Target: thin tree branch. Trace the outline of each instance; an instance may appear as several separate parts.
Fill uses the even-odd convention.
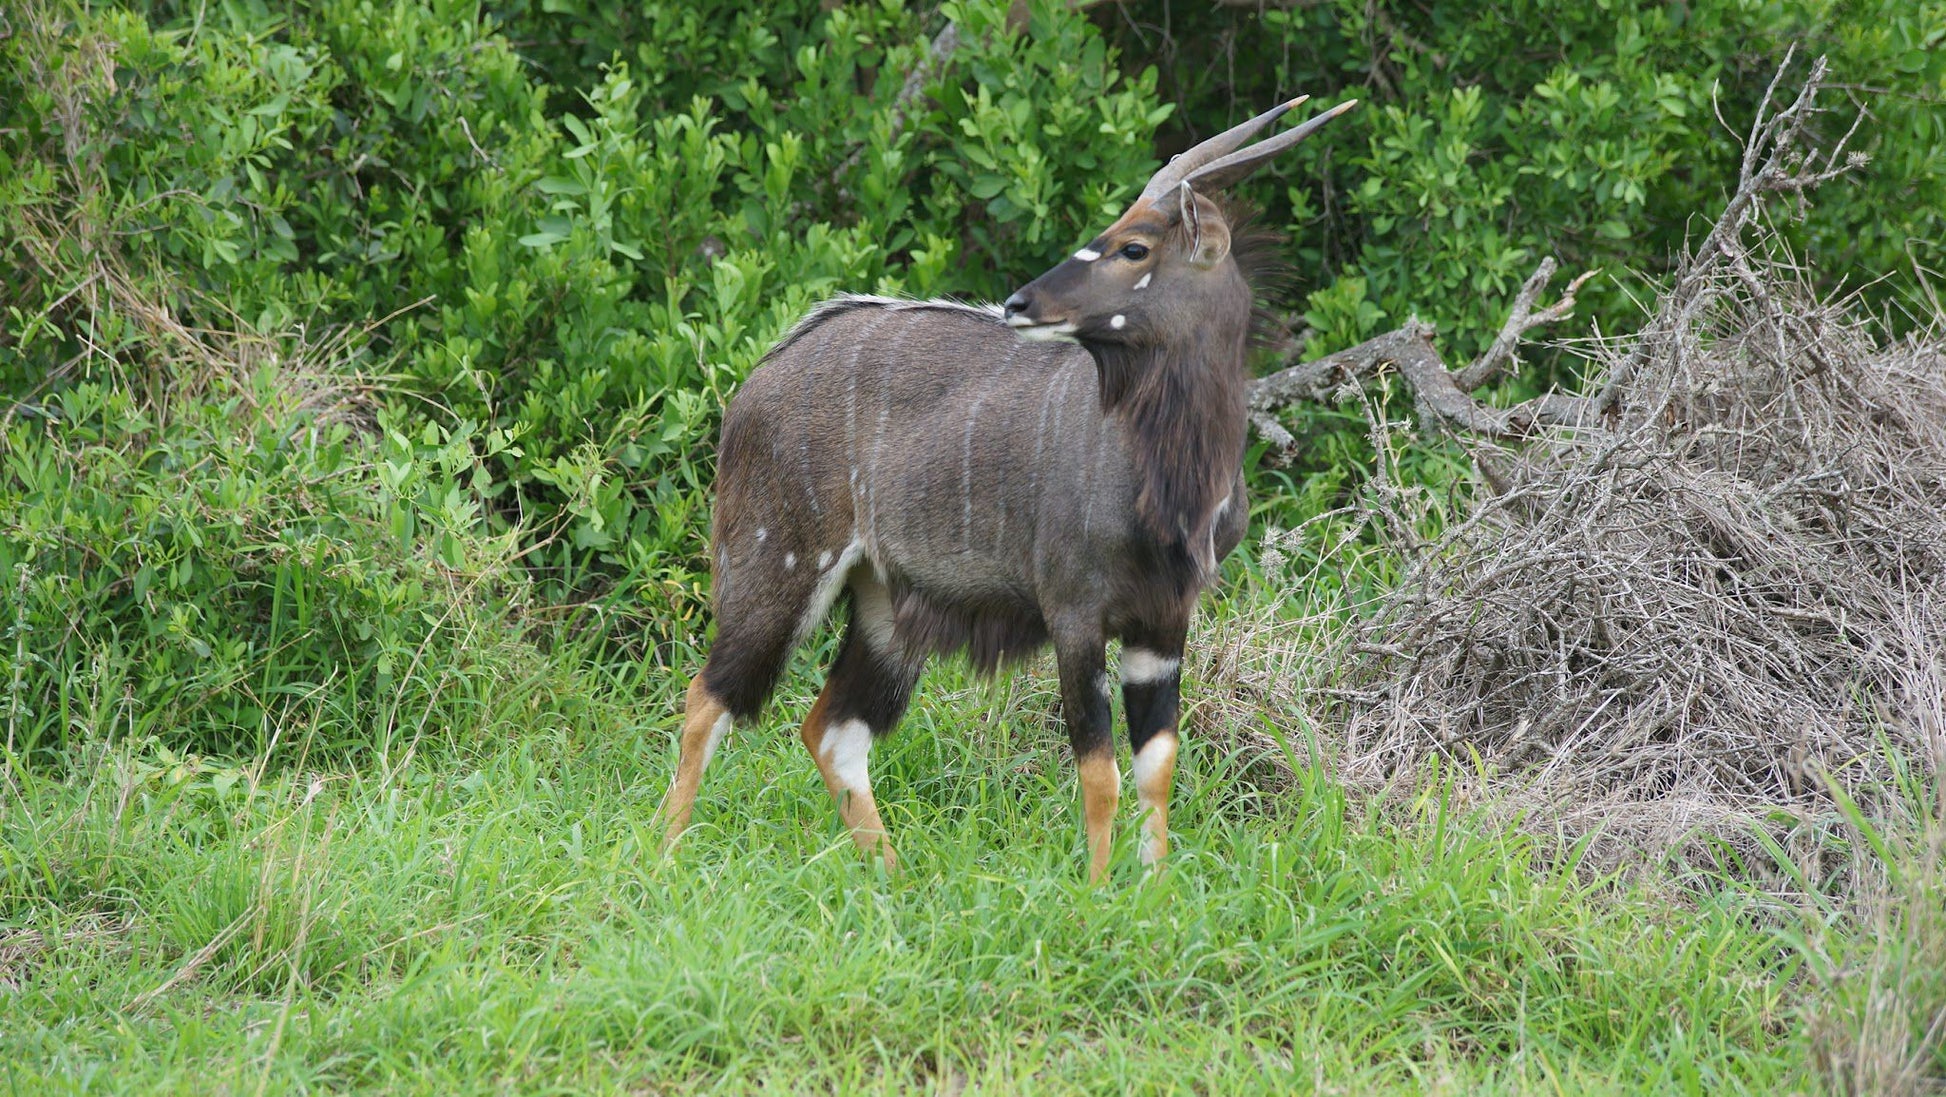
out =
[[[1265,439],[1286,451],[1296,442],[1269,414],[1275,409],[1298,401],[1325,401],[1347,384],[1356,385],[1388,366],[1397,370],[1413,392],[1416,407],[1423,421],[1495,437],[1527,435],[1537,426],[1593,426],[1597,417],[1589,399],[1552,393],[1503,409],[1482,404],[1469,394],[1497,376],[1512,358],[1522,336],[1534,328],[1570,317],[1576,291],[1595,271],[1578,276],[1554,304],[1537,308],[1538,299],[1558,266],[1548,257],[1522,287],[1496,340],[1479,358],[1459,371],[1449,368],[1433,345],[1434,327],[1414,317],[1402,327],[1335,354],[1293,366],[1257,380],[1249,397],[1252,419]]]
[[[1591,269],[1572,280],[1560,298],[1552,305],[1536,311],[1535,306],[1540,293],[1555,274],[1556,264],[1552,256],[1544,259],[1516,296],[1503,327],[1486,352],[1459,373],[1455,381],[1461,390],[1471,392],[1496,379],[1504,367],[1517,361],[1516,351],[1524,335],[1534,328],[1570,318],[1576,303],[1575,293],[1599,271]]]

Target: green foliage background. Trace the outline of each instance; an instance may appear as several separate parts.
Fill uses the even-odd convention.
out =
[[[1946,210],[1946,3],[1931,0],[1412,4],[1338,0],[1252,8],[1162,4],[695,4],[425,0],[114,4],[31,0],[0,15],[0,430],[0,571],[9,749],[54,749],[74,726],[152,726],[206,749],[259,748],[292,710],[349,750],[394,726],[400,688],[421,689],[420,723],[465,720],[441,706],[491,703],[512,634],[620,658],[680,662],[701,629],[709,465],[720,406],[778,335],[811,304],[838,290],[997,299],[1094,232],[1168,153],[1293,91],[1368,104],[1249,183],[1246,195],[1288,232],[1299,278],[1288,305],[1312,352],[1344,347],[1416,313],[1435,322],[1457,357],[1485,344],[1516,287],[1544,255],[1605,273],[1583,296],[1602,332],[1627,330],[1658,275],[1734,182],[1737,136],[1789,43],[1824,54],[1870,115],[1860,142],[1876,159],[1855,185],[1826,190],[1795,233],[1823,270],[1896,305],[1939,250]],[[1258,514],[1288,522],[1334,500],[1366,460],[1355,424],[1322,408],[1292,413],[1307,457],[1259,477]],[[924,70],[916,101],[901,94],[949,22],[958,46]],[[321,708],[319,683],[349,681],[360,703]],[[1569,365],[1544,359],[1508,395],[1557,379]]]

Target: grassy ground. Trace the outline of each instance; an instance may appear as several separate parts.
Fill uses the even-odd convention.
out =
[[[654,813],[672,765],[673,683],[533,682],[482,714],[478,735],[430,739],[359,766],[192,764],[150,745],[82,746],[67,776],[15,772],[0,830],[0,1074],[15,1092],[665,1092],[707,1087],[828,1091],[1374,1092],[1378,1091],[1767,1092],[1802,1084],[1806,1028],[1787,998],[1798,955],[1727,903],[1674,903],[1626,885],[1579,880],[1572,863],[1477,817],[1449,810],[1436,780],[1409,808],[1361,808],[1313,773],[1273,798],[1237,783],[1231,761],[1190,740],[1177,790],[1178,851],[1167,873],[1143,878],[1125,846],[1111,887],[1084,887],[1071,771],[1060,756],[1044,673],[983,687],[951,667],[933,671],[903,733],[874,756],[881,801],[905,862],[895,879],[856,859],[790,726],[811,682],[798,677],[782,710],[719,754],[688,840],[672,862],[657,858]]]

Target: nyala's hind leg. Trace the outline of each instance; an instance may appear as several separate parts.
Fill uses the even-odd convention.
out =
[[[676,778],[665,800],[663,852],[667,852],[687,825],[705,768],[735,721],[748,721],[756,716],[777,685],[793,645],[796,616],[813,595],[806,584],[799,582],[797,588],[778,590],[782,610],[763,612],[771,607],[759,605],[755,610],[741,602],[726,599],[718,606],[718,634],[705,666],[688,687]],[[739,588],[753,587],[753,583],[740,583]]]
[[[802,726],[801,735],[858,848],[868,855],[881,854],[889,871],[896,868],[897,859],[875,803],[868,768],[868,755],[874,738],[889,733],[903,715],[920,672],[918,662],[902,657],[892,639],[891,606],[884,584],[860,574],[852,581],[851,620],[824,688]]]
[[[665,832],[661,850],[666,854],[687,826],[704,770],[718,747],[731,729],[733,718],[727,706],[708,691],[703,674],[697,674],[688,687],[676,779],[664,801]]]

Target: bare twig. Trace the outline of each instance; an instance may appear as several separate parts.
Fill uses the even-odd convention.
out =
[[[1778,87],[1796,57],[1793,44],[1766,89],[1744,144],[1737,188],[1707,235],[1682,261],[1670,291],[1662,297],[1656,313],[1638,335],[1634,351],[1612,373],[1595,398],[1601,411],[1611,411],[1636,371],[1649,356],[1660,353],[1669,333],[1687,328],[1716,284],[1713,275],[1722,262],[1743,253],[1742,235],[1752,225],[1759,204],[1766,194],[1802,193],[1866,164],[1865,154],[1845,151],[1856,132],[1858,121],[1825,153],[1821,165],[1814,151],[1805,145],[1805,128],[1818,111],[1815,100],[1829,69],[1823,56],[1814,60],[1795,98],[1781,110],[1774,107]]]
[[[1570,318],[1576,303],[1576,292],[1599,271],[1590,270],[1574,278],[1554,305],[1536,310],[1535,304],[1556,270],[1556,262],[1550,257],[1545,258],[1517,295],[1500,332],[1486,352],[1459,373],[1454,382],[1463,391],[1472,392],[1495,379],[1506,365],[1516,360],[1517,347],[1526,333],[1538,327]]]

